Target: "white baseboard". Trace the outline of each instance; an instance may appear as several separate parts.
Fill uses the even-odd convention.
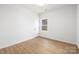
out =
[[[68,43],[76,45],[76,43],[75,42],[71,42],[64,40],[59,39],[52,37],[40,35],[41,37],[45,37],[46,38],[55,40]]]
[[[10,44],[8,44],[2,47],[0,47],[0,49],[9,47],[16,44],[29,40],[30,40],[38,36],[39,35],[35,35],[33,36],[27,37],[24,39],[19,40],[21,41],[14,42]]]
[[[2,47],[0,47],[0,49],[8,47],[22,42],[33,39],[34,38],[39,36],[38,34],[36,35],[32,35],[34,36],[27,37],[24,39],[22,39],[19,41],[6,45]],[[43,37],[56,40],[63,42],[66,42],[72,44],[76,44],[75,43],[67,42],[68,41],[58,40],[58,39],[45,36],[43,36],[39,35],[42,37]],[[77,45],[79,49],[79,44],[77,44]]]

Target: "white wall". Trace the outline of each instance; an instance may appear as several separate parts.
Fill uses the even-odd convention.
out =
[[[61,41],[67,42],[75,44],[76,42],[76,6],[74,5],[70,6],[69,6],[62,8],[61,8],[54,10],[41,14],[40,18],[42,18],[39,20],[46,19],[48,19],[48,31],[46,32],[47,31],[42,31],[40,27],[40,36],[41,36],[54,39]],[[40,22],[41,22],[42,21],[40,21]]]
[[[79,5],[77,5],[77,44],[79,48]]]
[[[20,42],[24,40],[22,39],[26,40],[30,39],[38,35],[38,30],[39,32],[38,27],[38,22],[39,24],[38,20],[39,22],[38,15],[25,8],[21,5],[0,5],[0,48],[3,48],[9,46],[18,42]]]
[[[38,36],[39,30],[39,19],[38,15],[30,11],[29,9],[25,8],[21,5],[0,5],[0,48],[2,48],[15,44],[19,42],[23,42],[22,41],[30,39],[34,37]],[[47,12],[45,13],[40,16],[41,17],[40,21],[41,20],[45,18],[46,19],[47,17],[48,21],[48,31],[46,32],[41,31],[41,27],[40,30],[40,36],[43,36],[49,38],[55,39],[61,41],[63,41],[71,43],[75,43],[76,41],[76,7],[74,6],[68,6],[70,7],[60,8],[58,9],[53,11]],[[79,30],[77,34],[79,35]],[[79,40],[78,41],[79,43]]]

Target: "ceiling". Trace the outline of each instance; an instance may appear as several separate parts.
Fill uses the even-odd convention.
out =
[[[28,4],[26,5],[25,3],[24,7],[28,8],[32,11],[36,13],[41,13],[52,10],[64,7],[71,6],[74,4],[46,4],[42,6],[41,6],[34,4]]]

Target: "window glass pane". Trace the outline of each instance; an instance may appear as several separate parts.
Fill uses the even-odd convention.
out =
[[[48,31],[47,30],[47,26],[42,26],[42,30]]]
[[[47,19],[43,19],[42,22],[42,30],[48,31],[47,30]]]
[[[47,25],[47,19],[43,19],[45,20],[42,20],[42,25]]]

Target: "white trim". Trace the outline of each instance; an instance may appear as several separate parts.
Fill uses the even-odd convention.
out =
[[[35,35],[30,37],[29,37],[19,41],[12,43],[2,47],[0,47],[0,49],[9,47],[16,44],[29,40],[30,40],[38,36],[39,35]]]
[[[63,40],[60,40],[56,38],[47,36],[40,35],[41,37],[45,37],[46,38],[55,40],[68,43],[76,45],[76,43],[75,42],[71,42]]]

